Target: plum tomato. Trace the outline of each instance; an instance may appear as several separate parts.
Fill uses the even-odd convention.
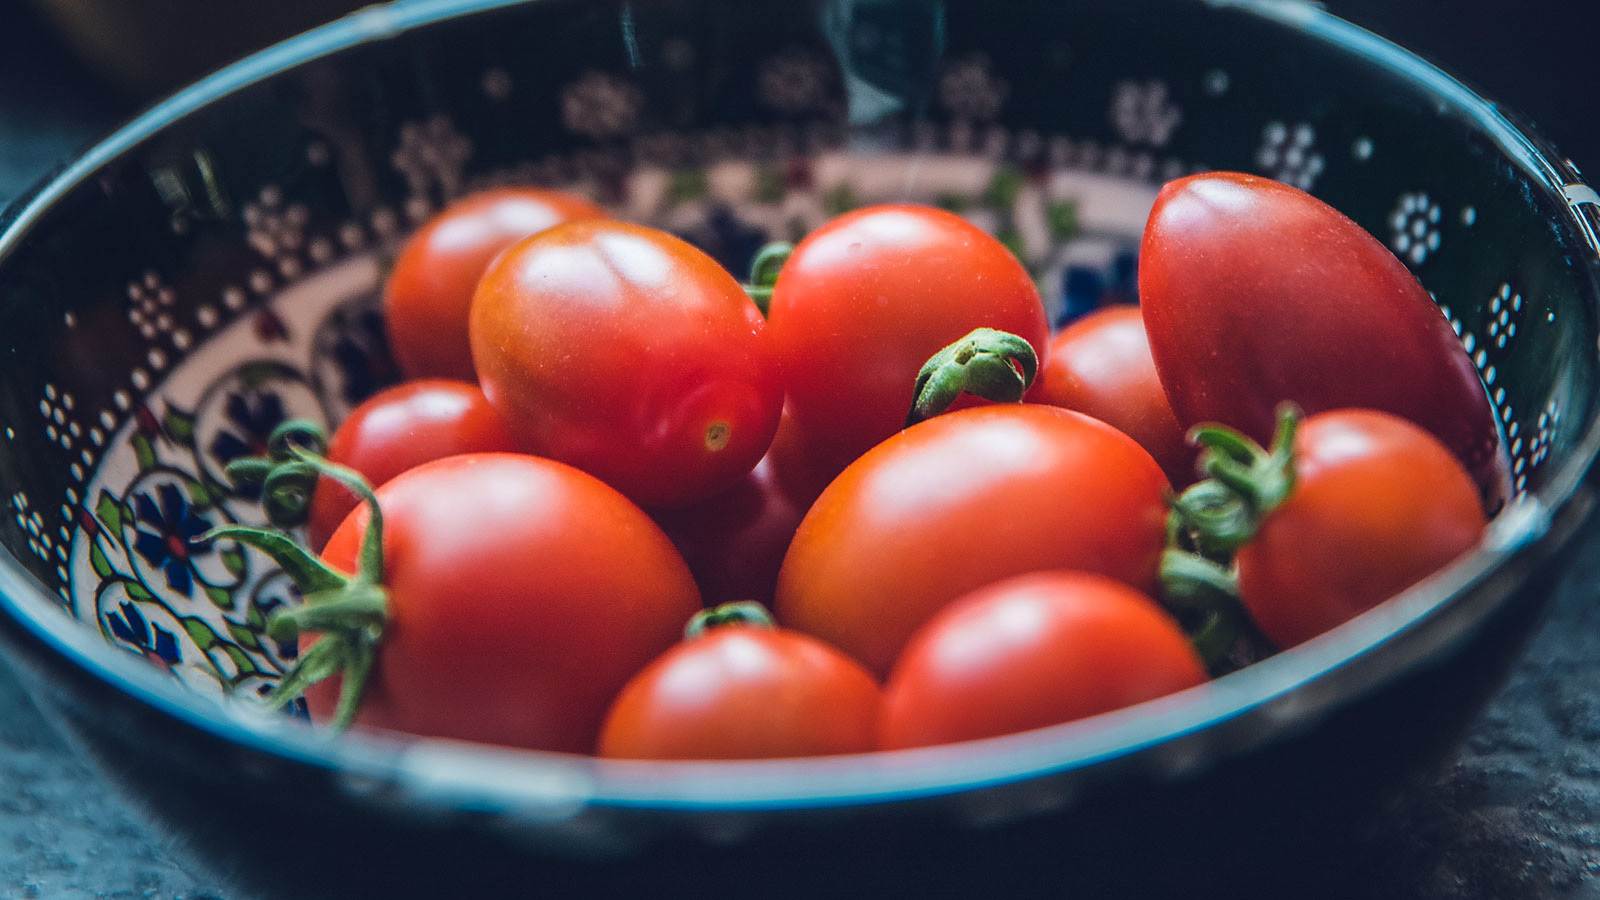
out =
[[[793,757],[865,752],[874,748],[881,701],[879,683],[857,662],[820,640],[758,620],[715,625],[688,637],[646,667],[626,684],[609,710],[596,748],[600,756],[642,759],[743,759]]]
[[[1096,418],[1043,404],[994,404],[945,413],[901,431],[857,459],[827,487],[803,519],[780,568],[773,609],[780,623],[830,641],[883,675],[913,631],[956,596],[1002,578],[1040,569],[1067,568],[1099,572],[1153,593],[1165,537],[1167,481],[1151,456],[1130,438]]]
[[[1480,540],[1486,523],[1474,482],[1454,455],[1426,430],[1397,416],[1370,410],[1334,410],[1306,417],[1293,441],[1293,485],[1285,500],[1263,518],[1253,539],[1238,550],[1236,558],[1240,599],[1264,634],[1280,647],[1297,645],[1353,617],[1406,588],[1470,549]]]
[[[594,477],[561,463],[522,454],[487,453],[450,456],[407,471],[377,489],[384,558],[381,582],[388,595],[388,618],[355,723],[405,732],[547,750],[591,753],[607,706],[629,677],[677,641],[684,622],[701,606],[689,569],[663,533],[633,504]],[[339,572],[356,572],[360,543],[372,519],[365,503],[334,532],[321,558]],[[334,679],[314,685],[306,696],[314,719],[326,719],[335,705]]]
[[[1409,270],[1379,241],[1334,208],[1296,188],[1269,179],[1219,171],[1170,181],[1159,193],[1143,235],[1138,275],[1141,307],[1156,368],[1176,416],[1185,427],[1212,421],[1237,428],[1258,442],[1271,438],[1277,404],[1292,401],[1307,413],[1349,407],[1380,409],[1413,421],[1439,438],[1473,474],[1487,507],[1496,510],[1509,491],[1509,462],[1485,388],[1449,321]]]
[[[476,384],[448,379],[418,379],[387,388],[358,405],[333,433],[325,454],[329,461],[357,470],[371,485],[381,485],[406,470],[432,460],[461,453],[515,450],[515,442]],[[347,514],[360,503],[356,495],[336,480],[320,478],[312,494],[307,525],[309,541],[314,548],[321,548]]]
[[[1058,570],[1023,574],[985,586],[952,601],[914,634],[885,683],[879,747],[897,749],[1002,735],[1066,722],[1136,704],[1203,683],[1207,676],[1198,656],[1176,621],[1150,597],[1114,579],[1091,573]]]
[[[552,190],[529,187],[508,187],[481,191],[456,200],[427,222],[405,242],[386,281],[382,299],[385,325],[393,356],[404,375],[414,378],[431,376],[475,380],[468,335],[468,313],[475,286],[490,261],[505,248],[524,237],[565,221],[606,216],[605,210],[587,200]]]
[[[910,205],[884,205],[860,209],[829,221],[799,243],[777,277],[769,307],[770,328],[782,367],[792,414],[798,422],[849,460],[898,431],[904,425],[919,369],[938,351],[980,326],[1022,336],[1042,357],[1048,338],[1048,321],[1032,278],[1003,244],[960,217],[946,211]]]
[[[1186,441],[1184,428],[1177,421],[1157,375],[1139,307],[1132,305],[1113,305],[1094,310],[1066,326],[1050,340],[1047,364],[1028,400],[1080,411],[1111,424],[1139,442],[1158,461],[1174,486],[1181,487],[1195,480],[1195,449]]]
[[[473,354],[482,389],[525,450],[577,466],[603,479],[643,506],[654,508],[692,504],[730,486],[752,469],[771,443],[783,402],[783,386],[761,314],[737,280],[702,251],[662,231],[625,223],[595,219],[556,226],[511,246],[490,267],[479,284],[469,316]]]

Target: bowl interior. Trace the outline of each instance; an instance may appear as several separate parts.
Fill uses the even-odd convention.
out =
[[[551,1],[420,3],[375,7],[239,65],[174,98],[134,123],[15,211],[0,248],[0,479],[6,588],[13,610],[43,631],[92,634],[100,652],[142,657],[193,692],[190,708],[210,716],[211,696],[265,691],[295,652],[265,635],[266,615],[297,598],[286,578],[257,553],[224,540],[197,547],[187,541],[215,524],[263,522],[258,498],[231,487],[221,470],[289,416],[337,423],[355,403],[398,376],[387,354],[376,299],[388,260],[407,232],[452,198],[487,185],[536,182],[590,195],[625,217],[681,233],[739,273],[765,240],[797,237],[839,211],[870,203],[905,200],[953,208],[1005,240],[1036,276],[1056,322],[1136,296],[1136,249],[1146,213],[1164,179],[1215,167],[1263,173],[1314,191],[1387,243],[1436,297],[1477,365],[1504,426],[1518,494],[1571,490],[1561,471],[1587,466],[1595,409],[1595,285],[1585,187],[1452,81],[1369,36],[1313,10],[1268,3],[1070,2],[1030,5],[872,0],[782,4]],[[1162,710],[1146,713],[1145,740],[1162,735]]]

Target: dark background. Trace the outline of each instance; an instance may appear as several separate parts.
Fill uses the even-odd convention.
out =
[[[1325,864],[1357,872],[1367,897],[1481,900],[1600,897],[1600,609],[1593,600],[1600,585],[1600,528],[1591,527],[1544,623],[1508,684],[1444,765],[1408,786],[1385,815],[1329,846]],[[250,900],[225,874],[204,871],[179,838],[155,828],[72,753],[20,692],[0,659],[0,900],[116,898]],[[1584,170],[1600,165],[1593,50],[1573,14],[1588,5],[1557,0],[1329,0],[1326,7],[1419,53],[1528,120]],[[135,78],[80,59],[23,0],[0,0],[0,207],[137,110],[160,89],[243,46],[247,37],[183,23],[182,0],[119,0],[129,8],[147,8],[153,31],[180,37],[186,52],[166,54],[164,76]],[[271,0],[221,0],[210,14],[239,19],[238,10]],[[300,4],[287,19],[331,13],[355,4]],[[260,35],[294,26],[245,21]]]

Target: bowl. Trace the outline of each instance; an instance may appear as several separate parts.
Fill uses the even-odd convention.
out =
[[[730,0],[405,0],[368,8],[234,64],[151,108],[11,208],[0,231],[0,488],[9,505],[0,523],[0,634],[31,692],[117,783],[207,859],[265,895],[332,897],[508,892],[529,884],[569,892],[723,893],[758,878],[776,894],[987,892],[1269,883],[1274,871],[1293,881],[1310,820],[1320,841],[1379,809],[1387,792],[1446,750],[1513,661],[1595,500],[1590,471],[1600,446],[1596,195],[1569,163],[1503,112],[1418,58],[1309,4],[1268,0],[1145,0],[999,5],[966,0],[832,0],[767,7]],[[1138,234],[1163,180],[1216,167],[1260,172],[1315,192],[1387,243],[1434,295],[1474,359],[1504,427],[1516,490],[1476,551],[1376,609],[1310,642],[1194,690],[1083,721],[990,740],[890,754],[717,764],[625,762],[362,732],[332,739],[256,705],[292,652],[266,635],[265,617],[297,596],[265,558],[221,543],[200,552],[175,539],[219,523],[261,521],[258,499],[229,487],[221,469],[290,415],[332,422],[397,375],[385,349],[376,292],[399,241],[447,201],[479,187],[525,182],[567,188],[694,240],[737,272],[766,239],[790,237],[853,205],[900,199],[953,208],[1003,238],[1036,275],[1057,322],[1134,295]]]

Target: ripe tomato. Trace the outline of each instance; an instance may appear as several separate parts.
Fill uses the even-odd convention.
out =
[[[796,632],[761,625],[729,624],[713,627],[673,647],[628,681],[609,710],[597,745],[600,756],[649,759],[735,759],[792,757],[865,752],[874,748],[881,698],[878,684],[860,664],[821,641]]]
[[[485,394],[526,449],[588,470],[646,507],[688,505],[728,487],[753,468],[771,443],[783,402],[783,388],[760,313],[738,282],[709,257],[677,237],[642,226],[597,219],[557,226],[512,245],[483,275],[471,308],[470,327],[474,358]]]
[[[1047,365],[1027,400],[1073,409],[1101,419],[1131,436],[1150,452],[1176,487],[1195,481],[1195,450],[1185,441],[1185,430],[1177,421],[1157,375],[1139,307],[1131,305],[1117,305],[1100,308],[1066,326],[1050,340]]]
[[[428,461],[459,453],[515,450],[514,441],[476,384],[446,379],[421,379],[386,388],[356,407],[331,437],[325,456],[331,461],[359,471],[373,486],[382,485],[400,473]],[[321,548],[348,513],[358,505],[358,499],[348,488],[329,478],[319,479],[311,498],[308,534],[311,546]]]
[[[1154,600],[1121,582],[1091,573],[1058,570],[1024,574],[983,587],[949,603],[913,636],[885,684],[880,747],[894,749],[997,736],[1070,721],[1146,701],[1205,682],[1206,672],[1181,628]]]
[[[1485,389],[1449,322],[1409,271],[1381,243],[1336,210],[1298,189],[1267,179],[1235,173],[1210,173],[1174,180],[1160,191],[1143,237],[1139,270],[1141,305],[1155,363],[1174,412],[1185,426],[1219,421],[1263,442],[1271,436],[1277,404],[1292,401],[1309,413],[1344,407],[1377,408],[1416,422],[1442,440],[1473,474],[1489,507],[1495,508],[1509,491],[1508,461]]]
[[[1049,335],[1045,312],[1030,275],[1002,244],[960,217],[942,210],[908,205],[886,205],[857,210],[826,223],[801,241],[779,274],[769,306],[771,332],[780,357],[793,417],[848,460],[898,431],[906,420],[918,371],[933,354],[981,325],[1022,336],[1042,355]]]
[[[488,453],[450,456],[409,470],[376,490],[383,517],[384,585],[388,592],[389,617],[356,723],[413,733],[549,750],[591,752],[607,705],[630,676],[673,644],[701,602],[686,564],[647,515],[599,480],[561,463],[521,454]],[[359,545],[371,517],[365,504],[339,526],[322,556],[337,571],[355,572]],[[323,681],[306,695],[314,717],[326,717],[334,707],[334,687]]]
[[[1008,576],[1041,569],[1070,568],[1101,572],[1153,593],[1165,535],[1164,475],[1149,454],[1130,438],[1101,421],[1067,410],[1036,404],[996,404],[946,413],[901,431],[851,464],[821,495],[801,523],[780,570],[773,610],[780,622],[836,644],[879,674],[885,673],[912,632],[957,595]]]
[[[1286,500],[1264,518],[1254,538],[1236,553],[1240,599],[1266,636],[1286,648],[1312,638],[1391,597],[1463,553],[1479,540],[1486,523],[1474,482],[1450,451],[1422,428],[1396,416],[1371,410],[1336,410],[1310,416],[1301,424],[1293,446],[1295,482]]]
[[[528,187],[492,189],[464,197],[441,211],[408,239],[396,259],[383,291],[384,320],[393,354],[403,373],[412,378],[432,376],[469,380],[475,379],[468,338],[467,316],[474,288],[489,262],[506,247],[524,237],[568,220],[606,216],[605,210],[583,199],[551,190]]]

